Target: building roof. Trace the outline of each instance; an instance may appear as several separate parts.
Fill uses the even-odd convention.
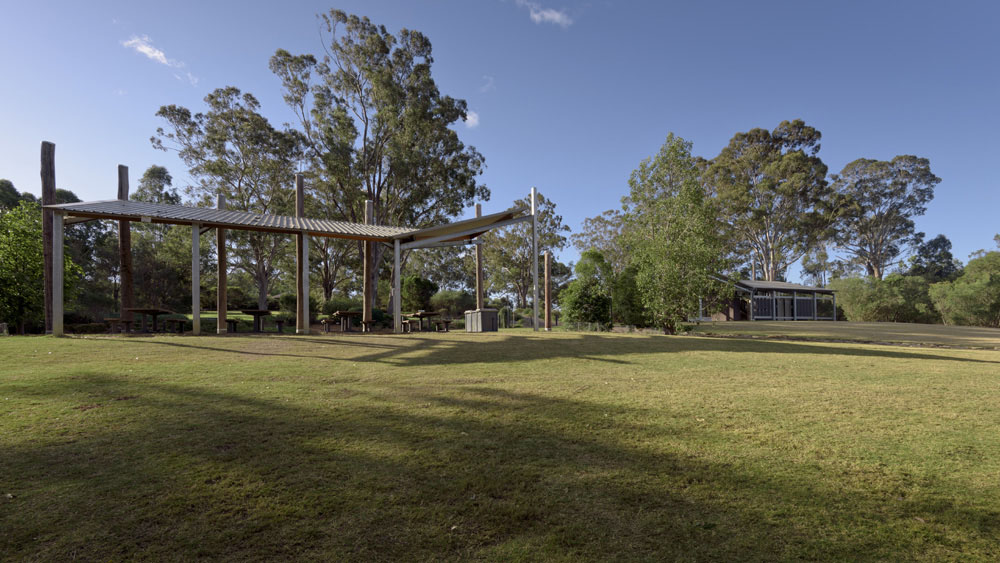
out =
[[[130,221],[175,224],[200,224],[205,227],[216,227],[292,234],[305,231],[308,235],[367,240],[388,241],[399,234],[412,231],[412,229],[371,225],[279,215],[263,215],[246,212],[143,202],[116,199],[110,200],[50,205],[44,207],[66,211],[68,218],[125,219]]]
[[[423,229],[363,224],[339,221],[278,215],[266,215],[204,207],[194,207],[114,199],[110,200],[49,205],[43,207],[65,212],[70,223],[75,219],[112,219],[142,222],[191,225],[198,224],[207,228],[216,227],[290,234],[305,232],[311,236],[316,236],[377,241],[388,243],[398,239],[402,242],[445,238],[452,241],[469,240],[523,213],[525,209],[518,207],[494,214]]]
[[[835,291],[827,288],[815,287],[777,281],[751,280],[741,280],[736,282],[736,286],[749,290],[773,291],[794,292],[794,291],[805,292],[826,293],[831,294]]]

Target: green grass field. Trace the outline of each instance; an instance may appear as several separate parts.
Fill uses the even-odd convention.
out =
[[[813,321],[756,321],[752,322],[716,322],[702,323],[693,327],[696,334],[789,338],[808,340],[843,340],[876,343],[892,343],[983,348],[1000,350],[1000,329],[991,328],[904,323],[877,323]]]
[[[1000,551],[1000,351],[909,348],[851,344],[639,335],[508,332],[485,334],[452,333],[389,335],[72,338],[0,337],[0,560],[359,560],[640,560],[657,561],[892,560],[998,560]]]

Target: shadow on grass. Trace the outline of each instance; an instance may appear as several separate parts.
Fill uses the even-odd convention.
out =
[[[488,339],[459,336],[436,338],[413,336],[389,336],[361,339],[287,337],[288,348],[283,350],[266,350],[244,347],[228,348],[210,345],[206,339],[172,338],[126,341],[152,345],[252,355],[384,363],[399,367],[511,362],[568,358],[619,364],[630,363],[618,356],[688,352],[724,352],[770,354],[802,354],[911,360],[931,360],[996,364],[1000,361],[936,354],[923,351],[907,351],[885,347],[863,347],[859,345],[826,345],[804,342],[683,337],[639,336],[626,337],[580,334],[570,338],[520,335]],[[323,355],[322,350],[328,347],[342,347],[359,351],[360,355],[341,356]]]
[[[708,456],[679,455],[665,446],[673,440],[697,445],[710,437],[665,413],[476,386],[441,394],[418,389],[389,401],[360,388],[342,396],[337,386],[319,386],[330,400],[310,405],[229,392],[88,374],[50,383],[35,396],[87,396],[97,407],[62,414],[75,432],[12,442],[0,460],[4,488],[18,492],[15,501],[0,505],[0,553],[15,559],[228,559],[415,560],[469,558],[492,559],[643,560],[910,559],[943,537],[997,534],[998,516],[945,502],[885,505],[909,486],[890,474],[881,475],[865,492],[845,492],[834,475],[827,484],[809,467],[786,480],[739,465],[707,461]],[[933,530],[912,521],[929,510],[945,523]]]

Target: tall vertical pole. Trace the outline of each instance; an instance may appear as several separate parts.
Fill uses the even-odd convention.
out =
[[[223,334],[227,333],[227,311],[228,307],[227,284],[227,262],[226,229],[216,227],[218,267],[217,300],[217,334]],[[226,210],[226,199],[224,194],[220,193],[217,200],[217,208],[220,210]]]
[[[131,321],[134,315],[126,309],[134,308],[134,294],[131,243],[130,222],[126,220],[119,220],[120,290],[120,318],[124,321]],[[118,200],[128,200],[129,194],[128,166],[118,165]]]
[[[813,301],[813,311],[812,320],[817,320],[818,312],[817,306],[818,304],[817,297],[817,293],[814,291],[812,295]]]
[[[476,306],[477,310],[483,309],[485,305],[484,300],[484,287],[483,270],[482,249],[482,245],[476,244],[475,249],[476,275]],[[477,203],[475,207],[476,218],[481,217],[481,204]]]
[[[43,247],[43,269],[45,312],[45,330],[48,334],[53,328],[53,212],[43,208],[42,215]],[[42,206],[56,204],[55,195],[56,186],[55,177],[54,154],[55,146],[52,142],[43,141],[41,145],[41,165],[40,169],[41,183]]]
[[[400,256],[400,239],[395,239],[394,244],[393,289],[393,320],[394,332],[398,334],[402,332],[401,303]]]
[[[544,285],[545,307],[545,330],[550,331],[552,326],[551,311],[551,288],[550,279],[551,257],[550,251],[546,250],[544,257]]]
[[[532,270],[533,280],[533,316],[532,323],[534,331],[538,331],[538,299],[539,295],[538,286],[538,248],[537,225],[537,191],[536,187],[532,187],[531,192],[532,240],[532,256],[533,266]]]
[[[52,235],[53,239],[52,250],[52,303],[52,335],[57,336],[63,336],[64,332],[63,320],[64,300],[64,218],[62,212],[52,213]]]
[[[296,329],[296,334],[308,334],[309,323],[307,268],[308,258],[307,253],[308,249],[307,235],[303,232],[295,235],[296,239],[296,296],[297,300]],[[296,200],[295,217],[304,218],[304,180],[302,174],[295,174]]]
[[[363,243],[363,275],[364,279],[363,288],[363,295],[364,299],[363,310],[363,330],[370,325],[370,321],[372,321],[372,304],[375,288],[373,287],[374,277],[373,273],[374,267],[374,250],[372,241],[365,240]],[[365,224],[370,225],[374,223],[374,215],[373,202],[370,200],[365,200]]]
[[[201,333],[200,326],[200,235],[201,223],[192,223],[192,335],[198,335]]]
[[[302,285],[301,289],[303,296],[302,306],[303,312],[302,317],[304,326],[301,334],[309,334],[310,330],[310,296],[309,273],[309,237],[306,231],[301,232],[302,248],[302,264],[301,273]]]

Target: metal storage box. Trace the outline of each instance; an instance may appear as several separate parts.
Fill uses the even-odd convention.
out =
[[[497,332],[499,327],[498,313],[497,309],[479,309],[465,311],[465,326],[467,332]]]

